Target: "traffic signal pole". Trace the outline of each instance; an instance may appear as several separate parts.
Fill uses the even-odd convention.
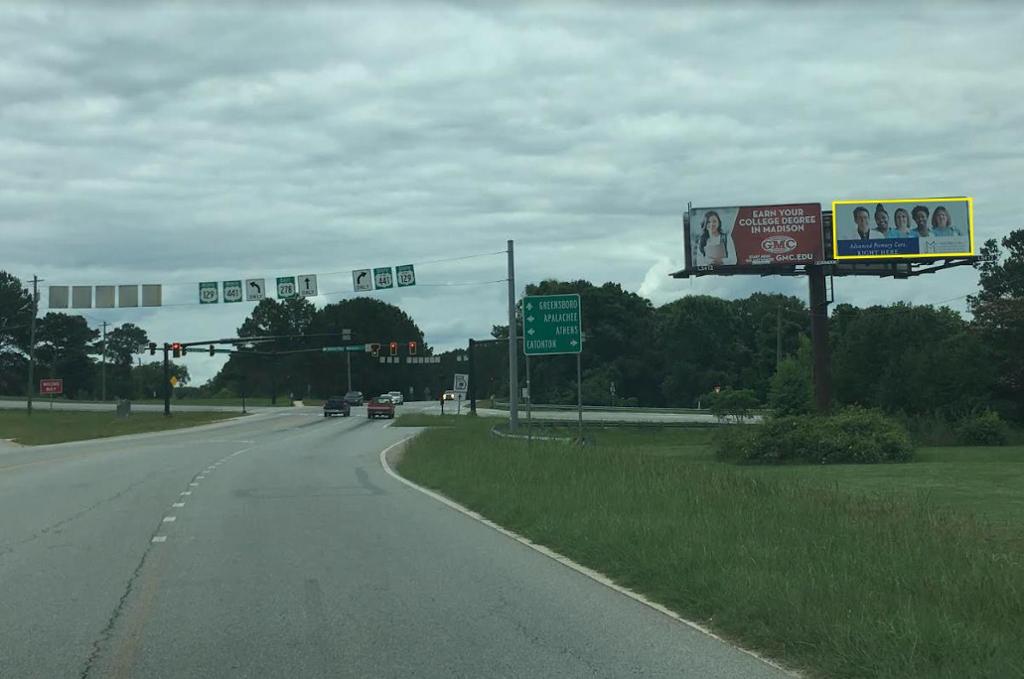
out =
[[[171,416],[170,406],[171,388],[170,383],[169,357],[170,345],[166,341],[163,345],[163,382],[164,404],[164,416]]]

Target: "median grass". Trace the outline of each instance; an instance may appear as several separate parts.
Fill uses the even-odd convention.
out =
[[[23,411],[0,411],[0,439],[12,439],[21,445],[41,445],[64,442],[184,428],[218,421],[226,418],[237,417],[239,413],[197,412],[178,412],[167,418],[161,413],[135,413],[124,419],[119,418],[112,412],[68,411],[39,409],[30,416]]]
[[[1024,556],[1021,500],[1024,495],[1024,448],[924,450],[917,462],[899,465],[764,468],[738,467],[714,461],[706,430],[590,430],[588,446],[496,439],[488,434],[493,421],[461,420],[455,427],[426,430],[410,443],[398,471],[539,543],[544,544],[731,638],[813,676],[941,679],[1024,676]]]

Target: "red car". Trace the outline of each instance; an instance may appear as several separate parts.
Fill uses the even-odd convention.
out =
[[[395,416],[395,406],[390,398],[378,397],[370,400],[367,404],[367,415],[369,419],[380,417],[385,417],[393,420]]]

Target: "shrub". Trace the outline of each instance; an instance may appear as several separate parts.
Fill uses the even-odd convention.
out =
[[[737,462],[760,463],[808,462],[824,464],[899,462],[908,461],[912,456],[913,450],[908,432],[897,422],[879,412],[856,407],[851,407],[829,416],[808,415],[771,418],[762,424],[745,427],[733,427],[718,438],[717,453],[719,459]]]
[[[711,414],[720,420],[727,420],[731,418],[738,423],[750,418],[753,410],[760,404],[756,395],[752,390],[744,389],[733,389],[726,387],[718,393],[709,394],[709,410]]]
[[[967,445],[995,446],[1006,445],[1008,441],[1009,431],[1007,424],[997,413],[990,411],[965,418],[960,422],[957,428],[958,437],[960,442]]]
[[[768,403],[776,416],[799,415],[810,413],[812,408],[812,381],[809,373],[801,363],[796,358],[788,358],[781,362],[778,369],[773,377],[770,386]]]

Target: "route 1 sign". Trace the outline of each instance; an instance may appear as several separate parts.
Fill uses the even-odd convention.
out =
[[[401,265],[396,267],[397,283],[398,287],[407,287],[414,286],[416,282],[414,269],[414,265]]]
[[[276,279],[277,291],[277,295],[278,299],[292,299],[296,297],[295,277],[279,277]]]
[[[262,301],[265,297],[265,279],[246,279],[245,285],[246,301]]]
[[[225,303],[235,303],[243,301],[242,280],[236,280],[232,281],[223,281],[223,298]]]
[[[299,294],[303,297],[311,297],[317,295],[317,278],[315,274],[308,274],[298,276],[299,282]]]
[[[218,282],[199,282],[199,296],[201,304],[213,304],[218,303],[219,299]]]
[[[563,295],[525,296],[523,302],[524,352],[527,355],[579,354],[582,349],[581,318],[581,302],[578,294],[561,294]]]
[[[391,267],[387,267],[383,268],[374,268],[374,283],[376,289],[389,289],[394,287],[394,281]]]
[[[369,269],[352,270],[353,285],[354,291],[358,292],[373,291],[373,282],[372,271]]]

